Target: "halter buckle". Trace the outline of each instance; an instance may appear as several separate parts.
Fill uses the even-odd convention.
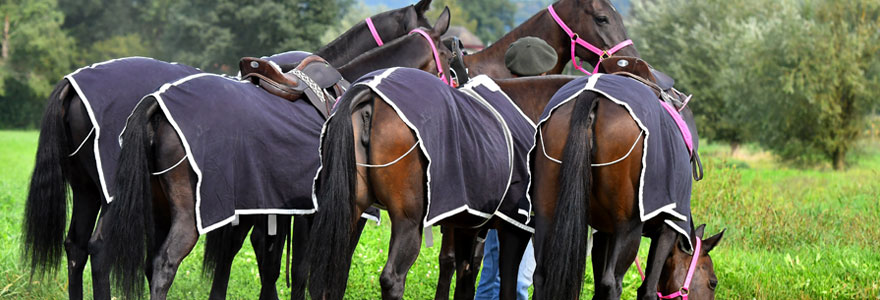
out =
[[[688,287],[681,287],[679,291],[680,295],[682,296],[686,296],[688,295],[688,291],[689,291]]]
[[[572,42],[574,42],[580,39],[578,34],[576,33],[572,33],[574,34],[570,37]]]
[[[609,53],[608,54],[607,50],[603,50],[602,55],[601,53],[599,60],[601,61],[609,58],[613,55]]]

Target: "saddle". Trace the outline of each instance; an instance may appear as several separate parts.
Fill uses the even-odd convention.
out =
[[[242,58],[239,65],[243,80],[248,80],[272,94],[291,101],[295,101],[302,98],[303,93],[313,106],[326,117],[328,117],[336,98],[326,90],[332,88],[336,96],[340,96],[348,87],[349,83],[343,79],[340,73],[321,57],[313,55],[307,57],[288,72],[282,72],[281,67],[274,63],[263,59],[248,57]]]
[[[674,88],[674,79],[664,73],[658,71],[652,67],[645,61],[635,57],[621,56],[612,56],[601,61],[600,68],[606,73],[627,76],[636,80],[650,87],[657,97],[662,100],[677,108],[684,106],[687,102],[685,95]],[[700,181],[703,177],[702,167],[698,153],[694,151],[694,155],[691,161],[694,180]]]

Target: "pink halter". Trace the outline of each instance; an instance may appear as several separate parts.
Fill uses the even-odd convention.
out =
[[[626,40],[618,44],[606,51],[592,45],[586,41],[580,38],[578,34],[573,32],[558,15],[553,8],[552,3],[547,9],[556,22],[566,33],[570,37],[571,43],[571,58],[573,66],[578,70],[588,75],[591,75],[597,72],[599,64],[605,59],[611,56],[616,52],[625,47],[634,44],[630,39]],[[599,56],[599,60],[595,65],[595,67],[592,73],[587,71],[577,64],[575,52],[576,46],[577,44],[591,51]]]
[[[686,277],[685,281],[682,287],[677,291],[671,294],[663,296],[659,291],[657,296],[661,299],[673,299],[680,296],[684,300],[688,300],[689,287],[694,273],[696,268],[698,258],[700,253],[701,245],[701,238],[695,238],[696,242],[694,252]],[[637,268],[643,281],[645,277],[644,274],[639,263],[638,256],[636,262]]]
[[[450,80],[448,80],[444,74],[442,67],[441,61],[439,55],[439,53],[430,35],[423,30],[419,28],[411,30],[410,34],[414,33],[418,33],[424,37],[428,42],[431,46],[435,60],[436,66],[438,70],[438,75],[444,83],[450,86],[454,87]]]
[[[376,29],[370,17],[366,17],[365,21],[374,39],[378,45],[378,46],[382,46],[383,42]]]

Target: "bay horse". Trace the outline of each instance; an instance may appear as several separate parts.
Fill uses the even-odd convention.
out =
[[[547,74],[560,74],[570,60],[577,65],[574,56],[594,64],[600,60],[602,53],[597,53],[589,50],[582,45],[577,47],[572,54],[572,45],[579,40],[600,49],[610,50],[628,40],[626,30],[620,14],[608,0],[560,0],[551,5],[553,12],[545,8],[540,11],[483,50],[473,54],[463,56],[463,62],[467,70],[467,76],[487,75],[494,79],[512,78],[513,76],[505,65],[504,56],[511,43],[523,37],[532,36],[541,38],[554,48],[557,54],[557,63]],[[439,276],[435,299],[448,299],[452,275],[465,269],[479,271],[479,263],[483,252],[475,253],[474,257],[466,257],[456,265],[455,250],[455,229],[444,229],[439,261]],[[636,47],[621,48],[618,54],[628,56],[639,57]],[[569,29],[575,36],[570,35],[563,27]],[[481,247],[475,247],[475,251],[481,251]],[[461,238],[472,238],[472,234]]]
[[[341,98],[334,115],[325,125],[325,136],[322,142],[322,168],[317,178],[315,194],[321,205],[315,217],[307,252],[310,256],[310,292],[314,298],[341,299],[344,294],[351,257],[350,250],[357,244],[353,237],[357,216],[369,206],[375,204],[387,209],[392,225],[392,233],[387,262],[380,278],[383,299],[402,299],[406,274],[418,255],[427,201],[425,188],[427,161],[423,153],[402,156],[418,139],[391,107],[369,88],[356,84]],[[493,218],[483,227],[481,222],[455,216],[437,224],[459,230],[455,241],[456,253],[473,253],[472,242],[478,230],[488,227],[498,228],[501,243],[502,299],[515,297],[516,270],[531,233]],[[557,89],[574,78],[570,76],[546,76],[500,80],[496,82],[529,119],[536,120],[546,103]],[[473,299],[476,271],[458,268],[455,299]],[[377,168],[365,168],[355,163],[378,164],[395,160],[393,165]],[[466,258],[458,256],[456,260],[460,265]]]
[[[649,254],[646,278],[638,290],[639,299],[658,299],[658,289],[666,295],[677,291],[706,296],[699,299],[712,299],[717,282],[709,253],[720,241],[723,232],[702,241],[703,227],[694,230],[690,221],[689,235],[692,240],[687,241],[665,221],[671,218],[664,213],[643,222],[640,216],[639,188],[645,139],[639,139],[644,133],[625,107],[612,101],[605,95],[591,91],[584,91],[573,100],[560,105],[540,126],[532,160],[532,188],[530,192],[535,205],[535,219],[536,223],[535,244],[538,263],[535,276],[535,299],[576,299],[580,293],[586,261],[588,233],[590,226],[598,231],[594,236],[592,259],[595,294],[592,299],[620,299],[623,276],[635,258],[642,234],[652,238]],[[691,111],[686,107],[679,107],[681,114],[691,133],[694,144],[698,141]],[[701,244],[702,249],[695,253],[687,253],[692,246]],[[691,280],[686,267],[698,269]],[[603,163],[591,167],[592,162]],[[558,162],[550,157],[560,157]],[[655,98],[644,101],[659,101]]]
[[[140,270],[146,270],[150,284],[151,299],[164,299],[181,261],[193,248],[200,234],[195,224],[196,175],[188,160],[183,160],[177,164],[187,153],[180,138],[164,114],[158,113],[158,103],[154,95],[144,98],[130,117],[123,139],[124,146],[120,156],[120,166],[118,170],[117,199],[114,205],[110,205],[104,217],[109,219],[105,242],[107,249],[116,254],[111,267],[117,284],[126,296],[133,296],[138,294],[143,284]],[[445,63],[452,54],[437,41],[445,33],[449,23],[449,10],[445,9],[433,27],[426,31],[431,44],[427,44],[423,35],[411,34],[387,43],[362,55],[339,69],[344,78],[352,80],[374,69],[402,65],[420,68],[429,72],[448,74],[448,67]],[[262,276],[271,276],[272,284],[277,279],[278,269],[273,272]],[[167,170],[164,174],[151,176],[151,170]],[[434,45],[439,45],[439,58],[435,58]],[[298,297],[296,278],[292,297]],[[151,261],[144,263],[145,251]],[[153,198],[154,190],[160,197]],[[154,209],[165,212],[157,214]],[[158,186],[150,183],[157,180]],[[150,200],[165,200],[154,203]]]
[[[93,147],[81,146],[96,144],[95,138],[91,133],[93,125],[83,101],[71,86],[67,79],[57,83],[47,102],[46,109],[43,116],[35,166],[32,174],[23,221],[23,257],[31,269],[31,274],[40,277],[55,272],[61,260],[62,252],[66,252],[67,260],[69,295],[70,299],[83,299],[82,277],[88,258],[92,256],[93,299],[110,299],[110,286],[103,246],[99,237],[101,230],[101,222],[95,227],[99,212],[108,203],[104,200],[112,196],[103,194]],[[423,14],[430,6],[430,0],[422,0],[417,4],[381,13],[371,17],[377,32],[386,39],[393,39],[404,35],[416,28],[429,25]],[[367,26],[361,22],[316,52],[334,66],[340,66],[366,51],[377,46]],[[72,211],[68,228],[67,211],[68,186],[72,195]],[[133,108],[138,99],[116,99],[118,104],[126,104]],[[215,281],[222,281],[223,272],[215,273]],[[254,248],[261,249],[264,243],[256,243]],[[157,86],[141,92],[145,95]],[[258,261],[263,251],[257,250]],[[99,124],[102,129],[109,124]]]

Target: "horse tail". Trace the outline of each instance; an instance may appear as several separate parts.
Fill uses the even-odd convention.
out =
[[[343,299],[351,261],[350,249],[353,230],[353,215],[355,210],[356,166],[352,122],[350,116],[352,112],[351,103],[371,95],[370,89],[362,86],[354,86],[340,99],[335,113],[325,126],[325,135],[322,140],[321,151],[322,166],[317,177],[315,193],[320,205],[314,217],[306,253],[310,263],[309,288],[312,293],[311,297],[318,299]]]
[[[118,165],[115,200],[107,208],[106,216],[108,220],[107,241],[107,253],[112,253],[111,264],[111,273],[116,285],[122,292],[126,298],[135,298],[141,296],[144,280],[143,276],[146,258],[146,248],[152,236],[153,216],[151,187],[150,160],[152,130],[151,117],[159,105],[153,97],[147,97],[136,107],[128,121],[123,137],[123,144]]]
[[[68,182],[64,173],[64,166],[67,162],[66,156],[69,152],[69,140],[64,122],[64,104],[70,88],[69,82],[65,79],[58,82],[48,99],[42,120],[35,162],[26,203],[24,220],[22,226],[24,237],[23,256],[31,266],[31,276],[39,273],[39,277],[56,271],[62,257],[64,236],[67,222],[67,214]]]
[[[544,287],[536,299],[577,299],[580,293],[584,277],[587,252],[589,225],[589,200],[591,180],[591,159],[594,113],[597,95],[591,92],[586,92],[576,99],[570,121],[570,129],[563,152],[561,171],[561,182],[553,224],[538,265],[545,270]]]

